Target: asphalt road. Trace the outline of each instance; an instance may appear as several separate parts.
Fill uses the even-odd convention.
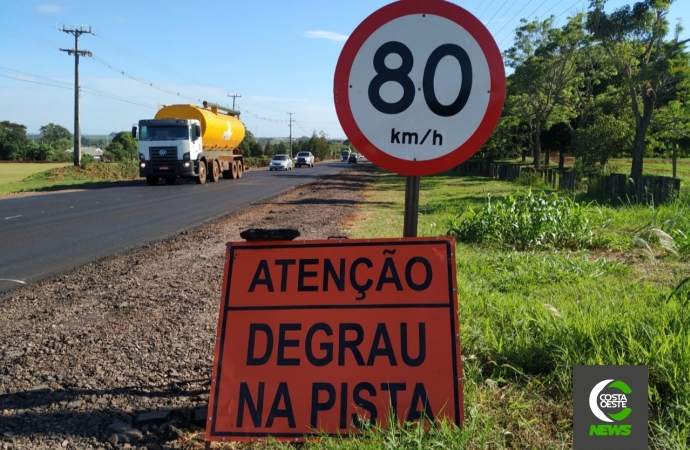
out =
[[[144,180],[119,184],[113,187],[66,193],[6,199],[0,201],[0,293],[57,274],[89,262],[161,239],[208,220],[219,217],[263,199],[344,169],[349,165],[341,162],[318,163],[312,168],[298,168],[285,172],[271,172],[267,170],[247,171],[240,180],[221,179],[217,182],[198,185],[193,181],[180,180],[174,185],[166,185],[163,180],[155,187],[148,186]]]

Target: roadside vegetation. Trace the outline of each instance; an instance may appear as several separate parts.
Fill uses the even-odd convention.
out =
[[[400,429],[381,431],[372,446],[339,448],[411,448],[421,439],[421,448],[558,448],[572,446],[572,370],[574,365],[606,364],[627,365],[643,364],[649,366],[649,398],[650,448],[686,448],[690,441],[690,323],[690,243],[690,191],[685,191],[676,201],[664,206],[586,203],[539,189],[477,177],[462,177],[450,173],[421,179],[419,236],[452,235],[456,240],[458,296],[463,360],[466,420],[462,431],[444,427],[425,435]],[[402,236],[405,181],[402,177],[380,172],[374,187],[366,193],[366,204],[348,232],[352,238],[395,237]],[[334,443],[322,443],[313,448],[335,448]],[[383,444],[397,438],[399,446]]]
[[[88,155],[84,155],[81,166],[77,167],[70,164],[57,164],[53,168],[46,170],[47,164],[0,164],[0,195],[5,194],[23,192],[60,190],[74,188],[86,188],[108,182],[138,179],[138,167],[136,161],[124,161],[109,163],[94,162]],[[32,173],[18,180],[20,175],[28,172]],[[10,181],[3,183],[3,178]]]
[[[690,443],[690,270],[690,189],[685,189],[670,205],[636,205],[621,200],[616,204],[607,204],[528,185],[448,172],[421,179],[418,236],[453,236],[455,240],[461,350],[462,356],[465,421],[461,430],[452,424],[382,424],[342,438],[317,438],[299,447],[307,449],[559,449],[572,447],[573,413],[572,373],[574,365],[647,365],[649,369],[649,449],[686,449]],[[405,177],[378,170],[374,184],[363,194],[365,202],[344,230],[352,238],[402,237]],[[213,448],[293,449],[293,445],[270,441],[251,444],[216,444]],[[193,448],[203,447],[203,430],[186,437]]]

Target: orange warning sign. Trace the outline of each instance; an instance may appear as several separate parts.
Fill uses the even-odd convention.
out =
[[[205,440],[254,440],[271,436],[279,440],[301,440],[316,435],[355,432],[370,422],[385,427],[392,411],[398,421],[432,420],[445,419],[460,425],[463,419],[461,370],[455,270],[454,241],[449,238],[405,238],[401,239],[301,241],[259,243],[247,242],[228,243]]]

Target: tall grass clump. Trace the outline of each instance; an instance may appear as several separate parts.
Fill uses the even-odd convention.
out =
[[[552,189],[541,174],[534,172],[526,172],[521,173],[519,177],[515,180],[516,184],[523,186],[529,187],[538,190],[547,190]]]
[[[530,188],[524,193],[516,192],[494,201],[489,193],[486,205],[477,211],[470,207],[467,211],[450,222],[447,234],[463,242],[486,243],[519,250],[556,248],[581,249],[604,245],[603,240],[594,234],[586,212],[586,208],[566,197],[560,197],[556,194],[547,195],[543,191],[535,195]]]

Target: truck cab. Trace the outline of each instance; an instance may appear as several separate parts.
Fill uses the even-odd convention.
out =
[[[203,149],[200,124],[198,120],[190,119],[152,119],[150,120],[140,120],[138,128],[133,128],[133,135],[138,138],[139,148],[139,175],[146,178],[148,184],[157,184],[160,178],[172,181],[179,177],[199,177],[199,157]]]
[[[341,161],[343,162],[347,162],[349,159],[351,152],[349,149],[345,148],[344,147],[341,151]]]

